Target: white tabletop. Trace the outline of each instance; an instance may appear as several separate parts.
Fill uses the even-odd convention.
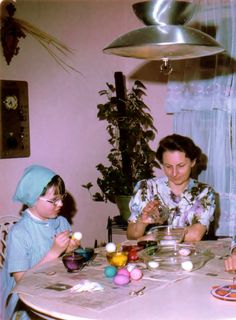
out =
[[[104,289],[109,289],[107,294],[103,292],[98,293],[92,292],[86,293],[89,300],[87,307],[83,299],[87,296],[83,293],[70,293],[66,296],[65,292],[48,293],[47,285],[60,281],[63,283],[76,284],[86,276],[88,280],[90,274],[98,275],[98,281],[100,278],[103,284],[109,283],[110,280],[105,278],[103,274],[103,270],[104,266],[92,267],[88,267],[76,275],[67,273],[61,261],[57,260],[37,270],[27,272],[25,276],[16,288],[22,301],[35,310],[43,314],[60,319],[68,320],[89,319],[115,320],[126,319],[149,319],[182,320],[186,319],[197,320],[231,320],[236,319],[236,309],[235,302],[221,300],[214,297],[211,294],[212,287],[219,286],[232,283],[233,276],[224,271],[224,265],[222,257],[229,249],[229,242],[223,242],[215,241],[213,242],[204,242],[204,246],[212,249],[216,257],[210,261],[202,268],[193,272],[187,272],[180,274],[171,274],[167,272],[159,278],[159,274],[152,280],[148,279],[149,272],[144,278],[134,284],[138,288],[146,286],[144,295],[136,297],[130,297],[128,293],[132,288],[133,284],[129,284],[127,287],[116,288],[111,286]],[[48,275],[46,271],[56,270],[57,275]],[[96,306],[95,302],[97,298],[100,304]],[[38,286],[38,295],[35,290]],[[99,301],[103,294],[104,299]]]

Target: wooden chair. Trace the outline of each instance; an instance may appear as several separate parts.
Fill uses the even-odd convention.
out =
[[[5,256],[6,244],[7,236],[10,229],[19,219],[19,217],[9,215],[7,216],[0,217],[0,268],[2,268],[5,260]]]

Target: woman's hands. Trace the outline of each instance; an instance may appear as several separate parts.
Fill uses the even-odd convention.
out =
[[[199,223],[196,223],[192,225],[187,227],[186,230],[186,232],[184,238],[184,242],[197,242],[201,240],[205,234],[207,230],[206,226],[203,225]]]
[[[133,239],[137,239],[143,236],[144,233],[147,226],[148,225],[154,223],[164,224],[164,220],[162,218],[158,209],[159,202],[156,200],[152,200],[154,201],[150,201],[142,211],[142,212],[137,222],[131,222],[128,224],[127,233],[127,238],[131,240]]]
[[[160,223],[160,224],[163,223],[162,218],[161,220],[159,209],[158,211],[158,206],[159,202],[156,200],[155,200],[148,202],[148,203],[144,209],[142,211],[140,219],[142,222],[147,224]]]

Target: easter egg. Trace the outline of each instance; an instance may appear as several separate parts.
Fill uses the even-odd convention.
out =
[[[130,278],[127,276],[121,274],[119,275],[117,274],[113,279],[114,284],[119,285],[125,285],[129,283],[130,282]]]
[[[104,269],[104,273],[107,278],[112,278],[116,275],[117,271],[116,267],[112,266],[106,266]]]
[[[157,269],[159,266],[159,262],[155,261],[149,261],[148,263],[148,267],[150,267],[152,269]]]
[[[122,268],[118,270],[117,274],[120,275],[124,275],[128,277],[130,276],[130,272],[126,269],[124,268]]]
[[[193,263],[190,261],[185,261],[181,263],[181,267],[186,271],[191,271],[193,268]]]
[[[80,241],[82,238],[82,233],[80,232],[75,232],[73,233],[71,238],[74,240],[76,240]]]
[[[191,254],[191,250],[187,248],[182,248],[179,250],[179,254],[183,256],[187,256]]]
[[[130,278],[133,280],[139,280],[141,279],[143,275],[141,270],[137,268],[134,268],[130,273]]]
[[[108,253],[111,253],[116,251],[116,244],[112,242],[110,242],[106,244],[105,248]]]
[[[128,263],[126,267],[129,272],[131,272],[136,266],[136,264],[134,263]]]
[[[133,248],[133,249],[130,250],[128,254],[128,261],[134,261],[138,260],[137,250]]]

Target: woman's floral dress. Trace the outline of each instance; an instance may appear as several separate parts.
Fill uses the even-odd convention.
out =
[[[208,228],[210,223],[214,219],[215,203],[215,193],[212,187],[204,183],[199,182],[196,180],[190,179],[187,187],[183,193],[179,196],[174,195],[168,185],[168,177],[162,177],[139,181],[135,187],[134,192],[129,205],[131,213],[128,221],[136,222],[140,216],[143,209],[150,200],[158,200],[160,204],[160,211],[167,212],[166,222],[174,227],[182,227],[189,226],[195,223],[200,223],[204,225]]]

